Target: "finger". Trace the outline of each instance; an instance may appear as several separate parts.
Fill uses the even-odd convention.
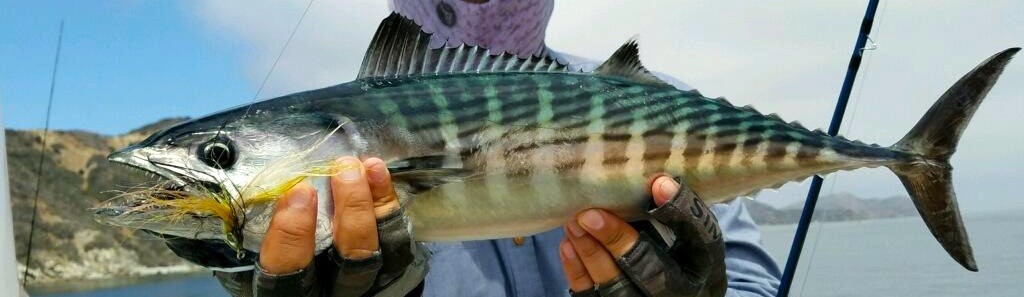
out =
[[[376,218],[382,218],[392,213],[400,207],[399,201],[391,180],[390,174],[384,161],[378,158],[370,158],[362,162],[366,169],[367,177],[372,198]]]
[[[669,176],[665,175],[661,175],[654,180],[652,187],[653,198],[657,206],[662,206],[675,196],[679,189],[679,184]]]
[[[566,226],[566,232],[570,242],[592,281],[597,284],[602,284],[608,282],[622,274],[617,266],[612,255],[597,240],[592,237],[574,221],[570,221]]]
[[[371,194],[362,162],[354,157],[343,157],[336,160],[341,172],[331,177],[331,188],[335,206],[334,212],[333,231],[335,247],[343,257],[351,259],[362,259],[372,256],[378,249],[378,243],[376,221]]]
[[[564,272],[570,288],[573,292],[581,292],[594,287],[594,283],[587,272],[583,263],[576,253],[573,246],[568,240],[568,238],[564,238],[559,246],[560,252],[560,256]],[[568,233],[566,236],[570,236]]]
[[[408,219],[400,210],[400,202],[393,185],[385,162],[377,158],[364,159],[363,165],[365,166],[376,217],[380,258],[385,259],[377,275],[377,281],[384,283],[402,275],[415,260],[413,252],[415,245],[411,239]]]
[[[589,209],[577,216],[578,223],[595,239],[616,258],[621,257],[627,253],[633,246],[636,242],[639,236],[636,230],[623,220],[617,216],[603,210],[597,209]]]
[[[291,189],[277,202],[265,237],[261,245],[260,266],[267,273],[277,275],[291,273],[304,268],[311,263],[314,256],[317,209],[316,192],[312,186],[306,183],[301,183]]]

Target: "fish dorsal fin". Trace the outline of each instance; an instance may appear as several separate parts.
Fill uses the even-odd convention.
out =
[[[593,71],[594,73],[612,76],[622,77],[637,82],[655,85],[670,85],[655,76],[643,66],[639,58],[639,51],[638,44],[635,39],[630,39],[617,50],[613,53],[611,57]]]
[[[495,53],[481,46],[463,45],[456,47],[443,47],[435,49],[430,48],[431,34],[424,32],[415,22],[396,13],[391,13],[379,26],[366,52],[357,78],[376,77],[391,77],[422,74],[468,73],[489,72],[563,72],[569,70],[567,66],[546,55],[521,58],[509,53]]]

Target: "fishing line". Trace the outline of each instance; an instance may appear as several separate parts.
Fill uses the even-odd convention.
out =
[[[310,0],[307,4],[303,12],[295,25],[272,63],[270,68],[262,80],[246,109],[241,116],[240,116],[235,120],[243,118],[248,115],[252,108],[252,105],[256,102],[265,86],[285,52],[308,13],[312,5],[315,0]],[[220,127],[214,137],[214,138],[219,137],[223,128],[230,122],[226,120]]]
[[[272,63],[270,68],[264,77],[242,115],[234,120],[240,120],[247,116],[256,102],[273,72],[289,46],[308,13],[315,0],[310,0],[307,4],[295,25]],[[235,221],[237,227],[244,226],[246,220],[244,211],[245,207],[245,201],[240,196],[239,199],[228,199],[237,201],[228,201],[232,206],[241,210],[236,214],[241,217]],[[219,138],[224,128],[231,120],[225,120],[211,140],[212,141]],[[234,191],[240,195],[243,192],[230,179],[226,179],[225,183],[236,190]],[[238,259],[244,257],[241,249],[239,249]],[[243,241],[239,238],[239,244]],[[223,157],[223,154],[216,157]]]
[[[47,143],[47,137],[49,130],[54,93],[60,54],[62,45],[62,39],[64,28],[64,21],[61,19],[59,30],[53,68],[51,74],[51,82],[49,92],[44,125],[41,141],[40,151],[37,166],[37,178],[34,192],[32,212],[25,261],[25,268],[22,278],[22,288],[27,284],[30,265],[35,227],[37,215],[38,202],[43,176],[43,166]]]
[[[312,5],[315,0],[310,0],[305,8],[303,12],[275,59],[266,75],[264,77],[245,112],[241,117],[245,117],[251,109],[252,106],[258,98],[286,50],[290,44],[303,21],[307,15]]]
[[[861,75],[861,82],[857,87],[856,94],[853,101],[853,108],[849,117],[848,124],[845,128],[843,134],[850,135],[856,122],[856,118],[861,104],[864,86],[868,84],[868,79],[870,72],[873,55],[867,55],[864,60],[864,69]],[[822,232],[826,225],[824,222],[819,222],[814,238],[807,264],[802,281],[799,295],[803,295],[807,283],[811,275],[811,271]],[[881,33],[884,26],[885,15],[888,2],[884,2],[882,7],[874,35],[875,39],[880,39]],[[831,179],[828,194],[834,197],[835,191],[835,186],[840,175],[837,172]],[[868,36],[869,47],[861,48],[862,54],[866,51],[878,50],[878,46],[870,36]]]

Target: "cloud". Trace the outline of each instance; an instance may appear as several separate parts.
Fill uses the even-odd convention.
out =
[[[261,97],[270,97],[337,84],[354,79],[365,49],[378,24],[389,12],[384,1],[315,1],[268,81]],[[257,85],[263,80],[306,6],[308,1],[202,1],[195,3],[194,12],[206,27],[219,36],[238,39],[250,45],[250,51],[242,54],[246,62],[245,74]]]
[[[827,127],[865,7],[861,1],[791,1],[786,3],[755,1],[599,1],[558,1],[547,34],[548,45],[558,50],[593,58],[604,58],[631,36],[638,35],[643,59],[650,68],[676,76],[711,96],[725,96],[738,105],[752,104],[765,112],[776,112],[788,120],[798,120],[810,127]],[[887,146],[900,138],[949,85],[985,58],[1001,49],[1024,45],[1024,2],[1006,1],[928,3],[887,1],[879,8],[872,37],[879,49],[868,51],[847,114],[844,135]],[[976,115],[953,162],[961,206],[968,211],[1024,206],[1015,185],[1024,166],[1024,135],[1016,128],[1024,124],[1024,59],[1013,62]],[[389,12],[384,1],[316,2],[270,79],[263,98],[351,81],[376,24]],[[236,38],[251,45],[251,51],[244,53],[248,76],[258,85],[305,6],[305,1],[203,1],[193,8],[208,29],[226,38]],[[864,196],[903,195],[903,189],[895,177],[883,168],[839,174],[833,190],[826,182],[825,191],[845,191]],[[776,204],[786,204],[803,197],[806,187],[792,184],[775,193],[763,194],[761,200]]]

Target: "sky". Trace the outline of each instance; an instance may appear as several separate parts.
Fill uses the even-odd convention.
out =
[[[175,116],[199,116],[251,101],[308,2],[304,1],[120,1],[90,3],[78,1],[0,1],[0,109],[6,126],[19,129],[42,128],[59,23],[65,20],[65,32],[51,122],[52,128],[86,130],[115,135],[163,118]],[[723,96],[739,106],[748,104],[810,127],[827,127],[867,1],[749,1],[557,1],[546,39],[552,49],[601,60],[633,35],[641,44],[641,58],[650,69],[676,76],[711,97]],[[1024,45],[1024,1],[882,1],[871,37],[878,49],[867,51],[841,133],[847,137],[888,146],[900,138],[948,86],[980,62],[1001,49]],[[1024,208],[1016,187],[1024,167],[1024,118],[1024,61],[1013,61],[974,117],[953,160],[955,185],[964,212]],[[316,1],[258,97],[267,98],[345,82],[353,79],[366,46],[378,22],[389,13],[385,1]],[[849,192],[866,198],[905,195],[902,185],[887,169],[877,168],[829,175],[822,194]],[[802,200],[808,183],[792,183],[777,191],[767,191],[756,199],[778,206]]]

